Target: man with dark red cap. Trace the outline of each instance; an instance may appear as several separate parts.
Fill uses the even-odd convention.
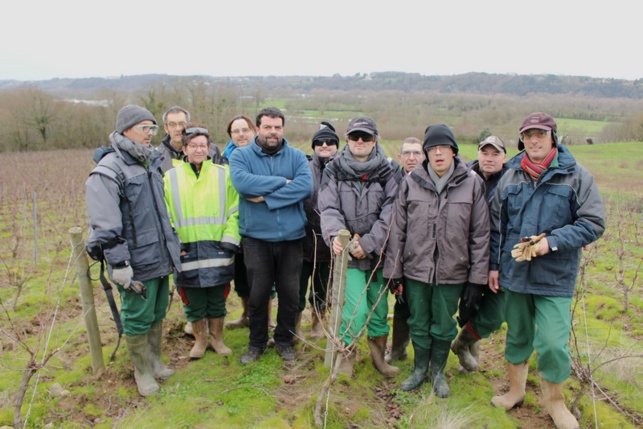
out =
[[[557,144],[555,120],[546,113],[536,112],[527,116],[519,129],[520,136],[519,149],[524,150],[507,162],[508,171],[501,178],[490,205],[491,233],[489,288],[496,293],[502,287],[506,295],[506,319],[508,326],[505,355],[507,360],[510,389],[506,394],[493,397],[492,403],[507,410],[521,405],[524,399],[530,357],[535,349],[537,353],[537,369],[541,376],[542,408],[551,416],[557,428],[579,428],[577,420],[566,407],[562,384],[571,373],[571,360],[567,343],[571,327],[571,307],[582,248],[600,238],[605,228],[605,214],[600,194],[593,177],[589,171],[577,163],[566,147]]]

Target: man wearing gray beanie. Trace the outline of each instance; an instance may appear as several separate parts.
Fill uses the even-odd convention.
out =
[[[413,170],[402,183],[394,207],[392,224],[385,258],[384,275],[395,286],[404,286],[411,316],[408,322],[410,335],[415,353],[413,374],[400,385],[403,391],[417,390],[430,376],[433,392],[439,397],[447,397],[451,394],[444,373],[452,341],[458,333],[454,317],[462,291],[466,305],[473,305],[480,299],[487,280],[489,257],[489,238],[490,234],[489,213],[482,180],[476,173],[470,171],[464,162],[457,157],[458,147],[454,134],[446,124],[427,126],[423,147],[426,157],[422,164]]]
[[[173,266],[180,270],[179,241],[169,220],[164,199],[163,179],[151,156],[156,153],[150,143],[158,128],[154,116],[147,110],[137,105],[127,105],[118,112],[115,131],[109,136],[111,147],[96,149],[102,155],[93,157],[99,163],[90,174],[86,182],[86,204],[88,212],[90,231],[87,247],[100,247],[111,279],[118,287],[122,299],[121,319],[130,355],[135,367],[135,378],[139,394],[145,396],[154,394],[160,389],[156,381],[168,378],[174,371],[163,364],[160,357],[162,326],[169,300],[169,278]]]

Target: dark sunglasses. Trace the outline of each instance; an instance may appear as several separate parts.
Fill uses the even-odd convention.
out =
[[[313,142],[313,146],[323,146],[323,144],[326,144],[327,146],[334,145],[338,146],[338,142],[336,140],[332,139],[319,139],[321,140],[316,140]]]
[[[185,132],[186,135],[195,134],[204,134],[209,135],[209,130],[199,127],[191,127],[193,128],[186,129]]]
[[[360,132],[356,132],[348,135],[348,139],[353,141],[357,141],[361,138],[363,142],[372,142],[375,138],[376,137],[367,133]]]

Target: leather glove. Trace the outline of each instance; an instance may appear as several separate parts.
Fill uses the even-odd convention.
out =
[[[403,292],[404,284],[404,279],[402,278],[395,278],[391,279],[384,279],[391,294],[395,295]]]
[[[466,307],[472,307],[479,303],[483,296],[486,285],[482,284],[477,284],[468,282],[465,287],[464,291],[462,295],[462,300]]]
[[[128,265],[128,266],[120,268],[113,268],[111,277],[112,281],[126,289],[129,289],[133,275],[133,271],[132,267]]]
[[[537,257],[536,247],[537,247],[539,243],[547,234],[544,233],[537,236],[533,236],[521,238],[521,242],[515,245],[511,253],[513,258],[518,262],[529,261],[533,258]]]

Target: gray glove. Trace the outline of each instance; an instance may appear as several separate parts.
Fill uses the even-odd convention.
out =
[[[132,267],[128,265],[128,266],[121,268],[113,268],[111,277],[112,281],[122,286],[123,288],[128,289],[130,286],[133,275],[133,271]]]

